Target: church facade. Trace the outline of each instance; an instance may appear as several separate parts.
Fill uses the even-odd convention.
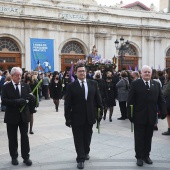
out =
[[[14,66],[19,66],[28,70],[32,70],[32,48],[31,39],[40,39],[53,40],[54,50],[52,56],[46,56],[45,60],[48,60],[48,57],[52,57],[53,66],[53,70],[62,71],[68,69],[71,65],[71,60],[75,62],[80,59],[85,59],[92,51],[92,47],[95,45],[102,59],[111,59],[115,55],[117,58],[117,69],[129,68],[129,65],[133,70],[136,66],[140,69],[145,64],[149,65],[153,68],[158,69],[163,69],[170,66],[170,14],[152,11],[144,5],[138,2],[128,5],[123,8],[119,8],[114,6],[99,6],[95,0],[74,0],[70,1],[62,0],[9,0],[0,0],[0,16],[1,20],[0,25],[0,69],[3,70],[10,69]],[[123,35],[124,40],[130,42],[130,46],[122,55],[115,47],[115,41],[120,39]]]

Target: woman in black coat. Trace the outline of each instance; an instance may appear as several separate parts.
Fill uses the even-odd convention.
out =
[[[100,70],[97,70],[94,75],[93,77],[93,81],[94,80],[98,82],[99,93],[100,92],[102,100],[103,110],[104,108],[104,113],[105,113],[103,118],[105,121],[106,117],[107,107],[107,103],[106,103],[108,99],[108,97],[106,87],[105,81],[102,79],[102,75]]]
[[[71,78],[69,74],[69,71],[66,71],[64,74],[64,75],[62,79],[62,97],[65,97],[67,86],[70,82],[71,84]]]
[[[105,80],[106,84],[106,88],[108,96],[108,99],[106,103],[107,103],[107,110],[104,111],[104,118],[103,118],[105,121],[107,111],[109,108],[109,121],[112,122],[112,117],[114,106],[116,106],[117,91],[115,83],[113,81],[113,75],[109,70],[106,74],[106,82]]]
[[[25,73],[24,80],[25,83],[29,84],[31,91],[34,89],[37,84],[37,82],[38,80],[36,75],[32,75],[30,74],[32,73],[29,72]],[[36,105],[36,101],[37,101],[36,97],[34,98],[36,99],[35,102],[29,104],[30,112],[30,128],[29,132],[30,134],[34,134],[33,129],[32,131],[33,127],[33,124],[34,120],[33,113],[36,113],[36,109],[35,111]],[[32,95],[36,96],[36,93],[35,93]]]
[[[59,73],[55,73],[57,74],[54,74],[51,81],[50,90],[50,95],[53,100],[53,101],[55,105],[56,112],[58,112],[59,100],[61,99],[62,95],[62,85],[61,81],[59,77]]]

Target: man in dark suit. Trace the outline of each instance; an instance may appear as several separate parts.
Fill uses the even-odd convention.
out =
[[[152,70],[149,66],[145,65],[142,68],[142,70],[141,79],[136,79],[136,80],[132,82],[131,87],[129,94],[127,103],[128,113],[128,117],[131,122],[134,122],[134,131],[135,145],[135,149],[137,161],[137,165],[139,166],[143,166],[143,159],[146,164],[151,164],[153,163],[149,156],[150,156],[151,146],[152,141],[153,131],[157,116],[158,108],[157,110],[158,106],[161,113],[161,117],[163,120],[166,116],[166,110],[165,101],[162,94],[160,85],[157,81],[151,80]],[[131,116],[131,110],[130,105],[133,105],[133,116]]]
[[[2,87],[2,97],[1,95],[2,104],[6,106],[4,121],[7,125],[7,132],[8,136],[9,148],[10,155],[12,159],[12,164],[14,165],[18,165],[19,163],[17,159],[18,155],[18,139],[17,134],[18,128],[19,126],[21,137],[21,155],[24,161],[23,162],[28,166],[32,165],[32,161],[29,159],[29,155],[30,149],[28,135],[28,123],[30,120],[30,113],[29,106],[31,102],[36,102],[33,100],[35,100],[34,96],[30,94],[32,92],[31,91],[28,84],[22,83],[21,82],[22,73],[22,69],[18,67],[13,67],[11,71],[11,73],[12,81],[6,84]],[[21,109],[24,105],[25,106],[22,112],[21,113]]]
[[[77,77],[78,79],[72,83],[68,84],[67,90],[65,98],[65,102],[64,106],[65,108],[65,112],[66,126],[71,127],[72,127],[73,136],[74,138],[74,142],[77,154],[77,168],[79,169],[83,169],[84,167],[84,161],[90,159],[89,153],[90,151],[90,145],[91,141],[93,124],[97,121],[95,120],[100,121],[102,117],[103,108],[102,107],[102,102],[100,94],[98,88],[97,82],[90,80],[86,79],[86,70],[84,66],[79,65],[76,69]],[[100,117],[97,117],[97,108],[101,108],[101,112]]]

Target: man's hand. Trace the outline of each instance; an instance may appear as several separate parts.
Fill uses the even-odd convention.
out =
[[[161,117],[161,119],[165,119],[167,115],[166,114],[162,114]]]
[[[132,117],[130,116],[132,115],[128,115],[128,118],[132,124],[134,122],[134,118]]]
[[[25,99],[21,98],[17,99],[15,99],[15,101],[16,105],[21,106],[23,106],[27,104],[27,101]]]
[[[72,127],[71,124],[71,120],[67,120],[65,124],[67,124],[65,125],[71,128]]]
[[[30,93],[26,96],[26,100],[29,100],[29,102],[34,102],[35,100],[35,96],[31,93]]]

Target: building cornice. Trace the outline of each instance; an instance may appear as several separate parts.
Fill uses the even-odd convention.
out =
[[[105,12],[98,11],[74,10],[71,8],[67,8],[43,6],[41,4],[40,6],[22,3],[21,4],[17,3],[8,3],[10,2],[2,3],[0,0],[0,6],[5,5],[11,7],[21,8],[23,12],[19,13],[15,13],[13,14],[2,12],[0,12],[0,17],[3,18],[16,19],[21,20],[19,19],[26,20],[41,21],[48,22],[52,22],[66,24],[92,25],[93,26],[104,26],[111,27],[135,29],[144,29],[151,30],[149,29],[167,31],[169,32],[170,22],[170,14],[164,14],[149,12],[145,12],[145,13],[137,11],[134,12],[130,11],[130,15],[128,14],[129,10],[123,9],[115,9],[111,12]],[[73,17],[73,19],[67,18],[61,18],[61,14],[65,14],[72,15],[72,16],[79,15],[85,16],[85,19],[81,20],[82,19],[78,20]],[[33,11],[35,11],[34,15],[32,15]],[[141,14],[142,15],[137,15],[137,14]],[[38,11],[39,9],[39,12],[35,12]]]
[[[52,17],[37,16],[31,15],[27,16],[23,15],[4,15],[0,13],[0,18],[9,19],[21,20],[30,21],[36,21],[51,22],[55,23],[70,24],[80,25],[95,26],[101,26],[113,27],[128,29],[132,29],[149,30],[157,30],[170,32],[169,27],[156,26],[148,25],[139,25],[131,24],[125,23],[127,24],[114,22],[110,23],[112,22],[93,21],[73,21],[62,19],[60,19]]]

